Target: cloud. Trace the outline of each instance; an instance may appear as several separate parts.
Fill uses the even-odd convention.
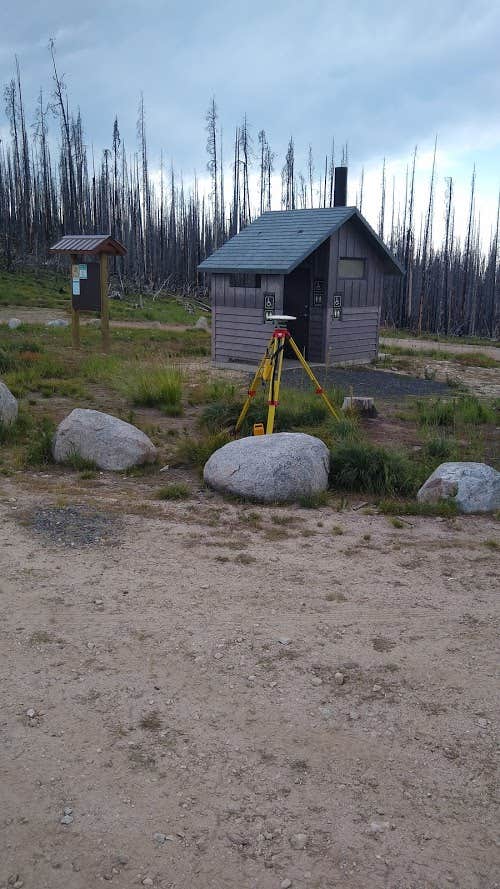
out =
[[[31,109],[41,85],[48,96],[51,86],[51,66],[46,44],[55,36],[58,68],[65,73],[71,105],[81,108],[87,140],[99,151],[110,143],[114,116],[118,115],[122,135],[129,152],[135,148],[137,107],[141,90],[144,94],[151,164],[159,164],[160,150],[186,173],[206,171],[204,116],[211,94],[215,95],[225,136],[225,152],[228,163],[234,129],[246,111],[254,137],[264,127],[273,149],[282,160],[290,134],[294,134],[298,165],[305,169],[307,149],[310,142],[319,168],[334,136],[338,145],[348,142],[353,184],[365,165],[367,183],[378,178],[383,157],[403,175],[414,145],[419,144],[419,171],[428,173],[434,137],[439,136],[438,176],[457,176],[457,195],[467,188],[474,159],[485,182],[484,191],[496,194],[499,174],[494,158],[500,147],[499,103],[500,83],[497,38],[500,28],[500,5],[482,0],[422,0],[417,4],[362,0],[349,4],[335,0],[253,0],[219,0],[218,4],[191,0],[144,0],[140,4],[126,0],[87,0],[84,7],[72,0],[54,0],[49,4],[25,0],[22,19],[0,11],[0,82],[5,83],[12,75],[14,52],[20,57],[26,104]]]

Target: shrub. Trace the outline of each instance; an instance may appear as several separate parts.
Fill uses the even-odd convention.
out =
[[[168,416],[179,416],[182,412],[182,388],[183,378],[180,369],[169,366],[159,366],[142,371],[138,371],[129,383],[131,399],[134,405],[150,407],[160,407]]]
[[[413,463],[404,455],[362,442],[341,444],[331,452],[330,486],[337,489],[375,494],[412,494],[418,484]]]
[[[164,500],[180,500],[188,498],[191,493],[189,486],[183,483],[172,483],[158,489],[156,495],[157,499]]]

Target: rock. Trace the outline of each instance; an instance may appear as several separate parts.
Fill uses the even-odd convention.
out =
[[[378,834],[383,832],[389,829],[390,823],[385,821],[381,822],[371,821],[369,828],[369,832],[373,834]]]
[[[253,436],[230,442],[212,454],[204,467],[204,480],[208,486],[220,492],[256,501],[271,503],[292,501],[325,491],[328,485],[329,464],[330,458],[328,449],[324,443],[315,437],[302,433],[278,433],[271,435]]]
[[[70,807],[65,807],[63,811],[64,811],[64,815],[69,815],[73,814],[73,809]]]
[[[50,320],[46,322],[46,326],[49,327],[53,327],[64,328],[69,326],[69,321],[65,319],[53,319],[55,320]]]
[[[291,885],[292,887],[292,882],[290,879],[286,878],[281,883],[281,889],[290,889]]]
[[[342,411],[345,412],[353,411],[366,417],[375,417],[377,413],[373,399],[369,397],[353,396],[348,396],[344,398],[342,406]]]
[[[453,499],[457,505],[459,511],[465,513],[490,512],[500,509],[500,473],[486,464],[474,462],[448,462],[440,465],[430,476],[417,493],[417,501],[425,503],[434,503],[442,499]]]
[[[204,316],[200,316],[194,325],[195,329],[202,330],[206,332],[210,332],[211,328],[208,319]]]
[[[323,683],[322,679],[320,677],[314,676],[313,676],[311,680],[311,684],[314,686],[318,687],[322,685]]]
[[[73,823],[74,820],[72,815],[70,814],[66,814],[60,819],[60,823],[64,825],[69,825],[69,824]]]
[[[8,325],[9,329],[14,330],[21,326],[22,322],[19,318],[13,318],[8,321]]]
[[[235,845],[242,846],[246,846],[250,844],[250,838],[244,834],[240,833],[228,833],[227,836],[230,842]]]
[[[298,833],[291,836],[289,840],[290,844],[294,850],[303,850],[307,847],[308,838],[307,834],[303,833]]]
[[[100,328],[101,326],[101,319],[99,318],[93,318],[87,321],[87,326],[96,328]]]
[[[153,836],[154,841],[159,845],[164,845],[167,841],[167,837],[168,836],[163,833],[159,832],[155,832]]]
[[[334,676],[335,682],[339,685],[343,685],[345,678],[344,674],[342,672],[338,671],[337,671]]]
[[[318,709],[321,714],[325,719],[329,719],[333,714],[333,709],[327,706],[323,706]]]
[[[36,716],[36,710],[33,708],[29,708],[26,712],[26,716],[30,719],[34,719]]]
[[[291,639],[286,637],[282,637],[278,639],[279,644],[284,645],[282,646],[287,646],[291,643]]]
[[[157,452],[155,446],[143,432],[131,424],[105,413],[89,409],[75,409],[61,422],[56,431],[53,442],[53,455],[56,462],[63,462],[71,455],[76,453],[86,460],[93,461],[100,469],[111,470],[124,470],[136,465],[155,461]]]
[[[0,423],[6,426],[12,424],[17,419],[18,411],[18,403],[16,398],[12,394],[6,385],[0,380]]]
[[[147,877],[142,880],[142,885],[145,886],[153,886],[154,884],[153,878]]]

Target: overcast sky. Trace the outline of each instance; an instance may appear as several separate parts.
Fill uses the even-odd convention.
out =
[[[51,80],[48,38],[55,38],[58,67],[65,74],[71,106],[81,109],[88,144],[99,151],[110,144],[114,114],[118,115],[121,131],[130,152],[135,148],[135,125],[140,91],[144,93],[152,168],[159,165],[160,149],[188,179],[194,170],[206,176],[204,115],[211,96],[215,96],[224,130],[228,163],[234,129],[246,111],[254,137],[264,127],[280,168],[291,133],[296,143],[298,166],[305,171],[307,148],[311,142],[318,169],[334,135],[337,145],[349,142],[350,202],[354,203],[361,165],[366,169],[365,213],[376,224],[382,157],[388,160],[389,183],[394,173],[399,191],[413,147],[418,143],[419,203],[423,205],[434,140],[438,136],[437,203],[436,221],[439,225],[445,175],[455,177],[458,220],[464,218],[473,163],[477,165],[478,207],[484,232],[493,224],[500,177],[500,3],[490,0],[449,0],[412,2],[311,0],[254,0],[161,2],[157,0],[79,0],[24,0],[21,15],[15,14],[13,0],[3,0],[0,11],[0,80],[3,85],[12,77],[15,53],[20,60],[26,105],[31,114],[40,86],[49,97]],[[5,128],[5,117],[0,115],[0,127]]]

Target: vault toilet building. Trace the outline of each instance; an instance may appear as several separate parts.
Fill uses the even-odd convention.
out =
[[[332,208],[266,212],[227,242],[199,265],[199,270],[209,275],[212,307],[212,359],[217,365],[235,362],[253,365],[261,359],[272,332],[272,322],[267,321],[266,315],[281,314],[296,316],[297,320],[288,324],[293,337],[309,362],[326,363],[366,363],[377,357],[380,311],[385,275],[403,275],[403,268],[356,208],[339,205]],[[341,180],[343,187],[338,188],[338,176],[346,168],[336,168],[336,202],[340,203],[345,192],[345,172]]]

